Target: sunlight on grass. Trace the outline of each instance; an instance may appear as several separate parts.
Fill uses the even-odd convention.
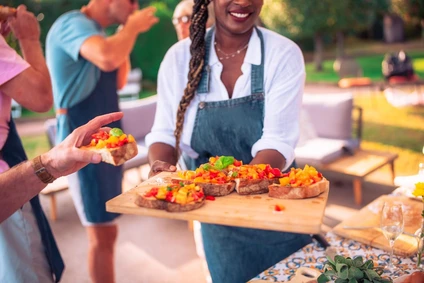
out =
[[[424,72],[424,58],[420,59],[417,59],[413,61],[413,66],[415,71],[420,72]]]
[[[22,137],[21,138],[25,151],[29,160],[35,157],[48,151],[50,148],[48,141],[47,136],[43,134],[43,135],[32,136]]]
[[[395,108],[386,101],[383,94],[374,94],[370,95],[363,95],[355,97],[354,103],[363,108],[363,140],[361,144],[362,148],[366,149],[388,151],[399,154],[399,156],[395,163],[395,171],[397,176],[408,175],[415,175],[418,171],[418,164],[424,161],[424,156],[422,152],[424,144],[424,107],[415,107]]]

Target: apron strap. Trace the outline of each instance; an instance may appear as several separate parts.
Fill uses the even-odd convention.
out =
[[[48,221],[46,218],[39,201],[38,195],[29,201],[31,205],[38,225],[47,260],[50,266],[51,273],[55,282],[59,282],[61,278],[64,268],[64,264],[56,243]],[[2,150],[4,161],[11,167],[12,167],[28,159],[27,158],[18,135],[16,129],[13,119],[11,117],[9,124],[9,133],[5,144]]]
[[[251,93],[254,94],[264,94],[264,63],[264,44],[263,35],[261,31],[255,25],[255,29],[260,39],[261,47],[261,64],[259,65],[252,65],[251,72]]]
[[[255,29],[259,37],[261,44],[261,65],[252,65],[251,72],[251,94],[264,94],[264,54],[264,44],[263,35],[261,31],[255,25]],[[202,76],[197,89],[197,93],[200,94],[208,93],[210,88],[210,68],[209,63],[210,51],[212,46],[212,37],[215,27],[212,27],[207,33],[205,41],[205,55],[204,66],[202,72]]]

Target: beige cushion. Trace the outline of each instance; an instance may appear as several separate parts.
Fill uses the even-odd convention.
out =
[[[345,141],[341,140],[321,138],[317,138],[307,141],[304,145],[296,147],[295,151],[296,161],[299,166],[303,166],[306,164],[314,166],[329,163],[333,161],[342,156],[344,152],[343,148],[345,145]]]
[[[307,113],[311,122],[312,123],[317,135],[321,138],[338,139],[347,140],[352,138],[352,120],[353,98],[352,94],[348,93],[337,93],[339,94],[311,95],[305,94],[303,98],[302,110]]]
[[[316,132],[313,124],[310,120],[309,114],[303,109],[301,110],[300,121],[300,130],[299,139],[297,145],[298,147],[306,144],[306,142],[313,139],[318,138],[318,136]]]

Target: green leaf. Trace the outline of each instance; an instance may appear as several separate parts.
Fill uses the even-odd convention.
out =
[[[372,269],[374,265],[372,260],[368,260],[363,264],[362,269]]]
[[[120,137],[122,134],[123,136],[123,131],[119,128],[112,128],[109,133],[109,134],[113,136]]]
[[[203,167],[203,169],[207,171],[211,169],[212,167],[213,166],[209,164],[205,164],[201,167]]]
[[[348,277],[354,279],[362,279],[364,275],[364,273],[358,268],[354,266],[351,266],[349,269],[349,273]]]
[[[318,278],[318,280],[317,278],[318,283],[325,283],[330,281],[331,279],[324,274],[321,274]]]
[[[335,283],[348,283],[348,280],[340,278],[337,278],[335,281]]]
[[[234,163],[235,160],[234,157],[230,156],[221,156],[215,163],[215,167],[220,170],[224,169],[230,165]]]
[[[349,281],[349,283],[358,283],[358,282],[355,278],[351,278]]]
[[[232,175],[232,177],[237,177],[238,176],[238,172],[233,172]]]
[[[359,268],[360,267],[363,265],[363,258],[360,256],[356,257],[355,257],[353,261],[353,264],[354,266]]]
[[[336,270],[339,274],[344,267],[347,268],[348,266],[344,263],[336,263]]]
[[[184,187],[184,183],[183,182],[179,182],[179,185],[182,187]]]
[[[341,267],[341,269],[339,273],[339,277],[342,279],[348,279],[348,266],[344,265],[346,266]]]
[[[364,279],[363,283],[373,283],[367,279]]]
[[[172,191],[172,188],[168,186],[167,186],[166,190],[168,191]]]
[[[334,266],[335,266],[335,262],[331,257],[327,256],[326,257],[327,259],[329,263],[330,263]]]
[[[336,264],[339,263],[344,263],[345,265],[346,261],[346,260],[343,256],[337,255],[334,257],[334,260]]]
[[[367,272],[370,277],[371,275],[371,279],[377,278],[381,277],[373,270],[368,270],[364,272]]]
[[[353,266],[353,260],[350,258],[346,258],[346,264],[349,266]]]

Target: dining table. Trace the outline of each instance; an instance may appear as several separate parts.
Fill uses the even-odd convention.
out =
[[[249,283],[268,282],[288,282],[293,279],[298,269],[302,267],[312,268],[320,272],[324,272],[324,265],[327,260],[328,250],[320,246],[319,243],[314,241],[299,250],[288,257],[277,263],[250,280]],[[364,260],[374,260],[374,265],[379,264],[375,268],[383,267],[388,264],[390,254],[386,251],[349,239],[338,236],[330,231],[324,236],[332,249],[331,253],[353,258],[361,255]],[[394,266],[398,267],[395,272],[384,271],[381,277],[395,279],[405,275],[410,274],[418,270],[416,266],[416,256],[404,257],[394,255],[393,262]]]

